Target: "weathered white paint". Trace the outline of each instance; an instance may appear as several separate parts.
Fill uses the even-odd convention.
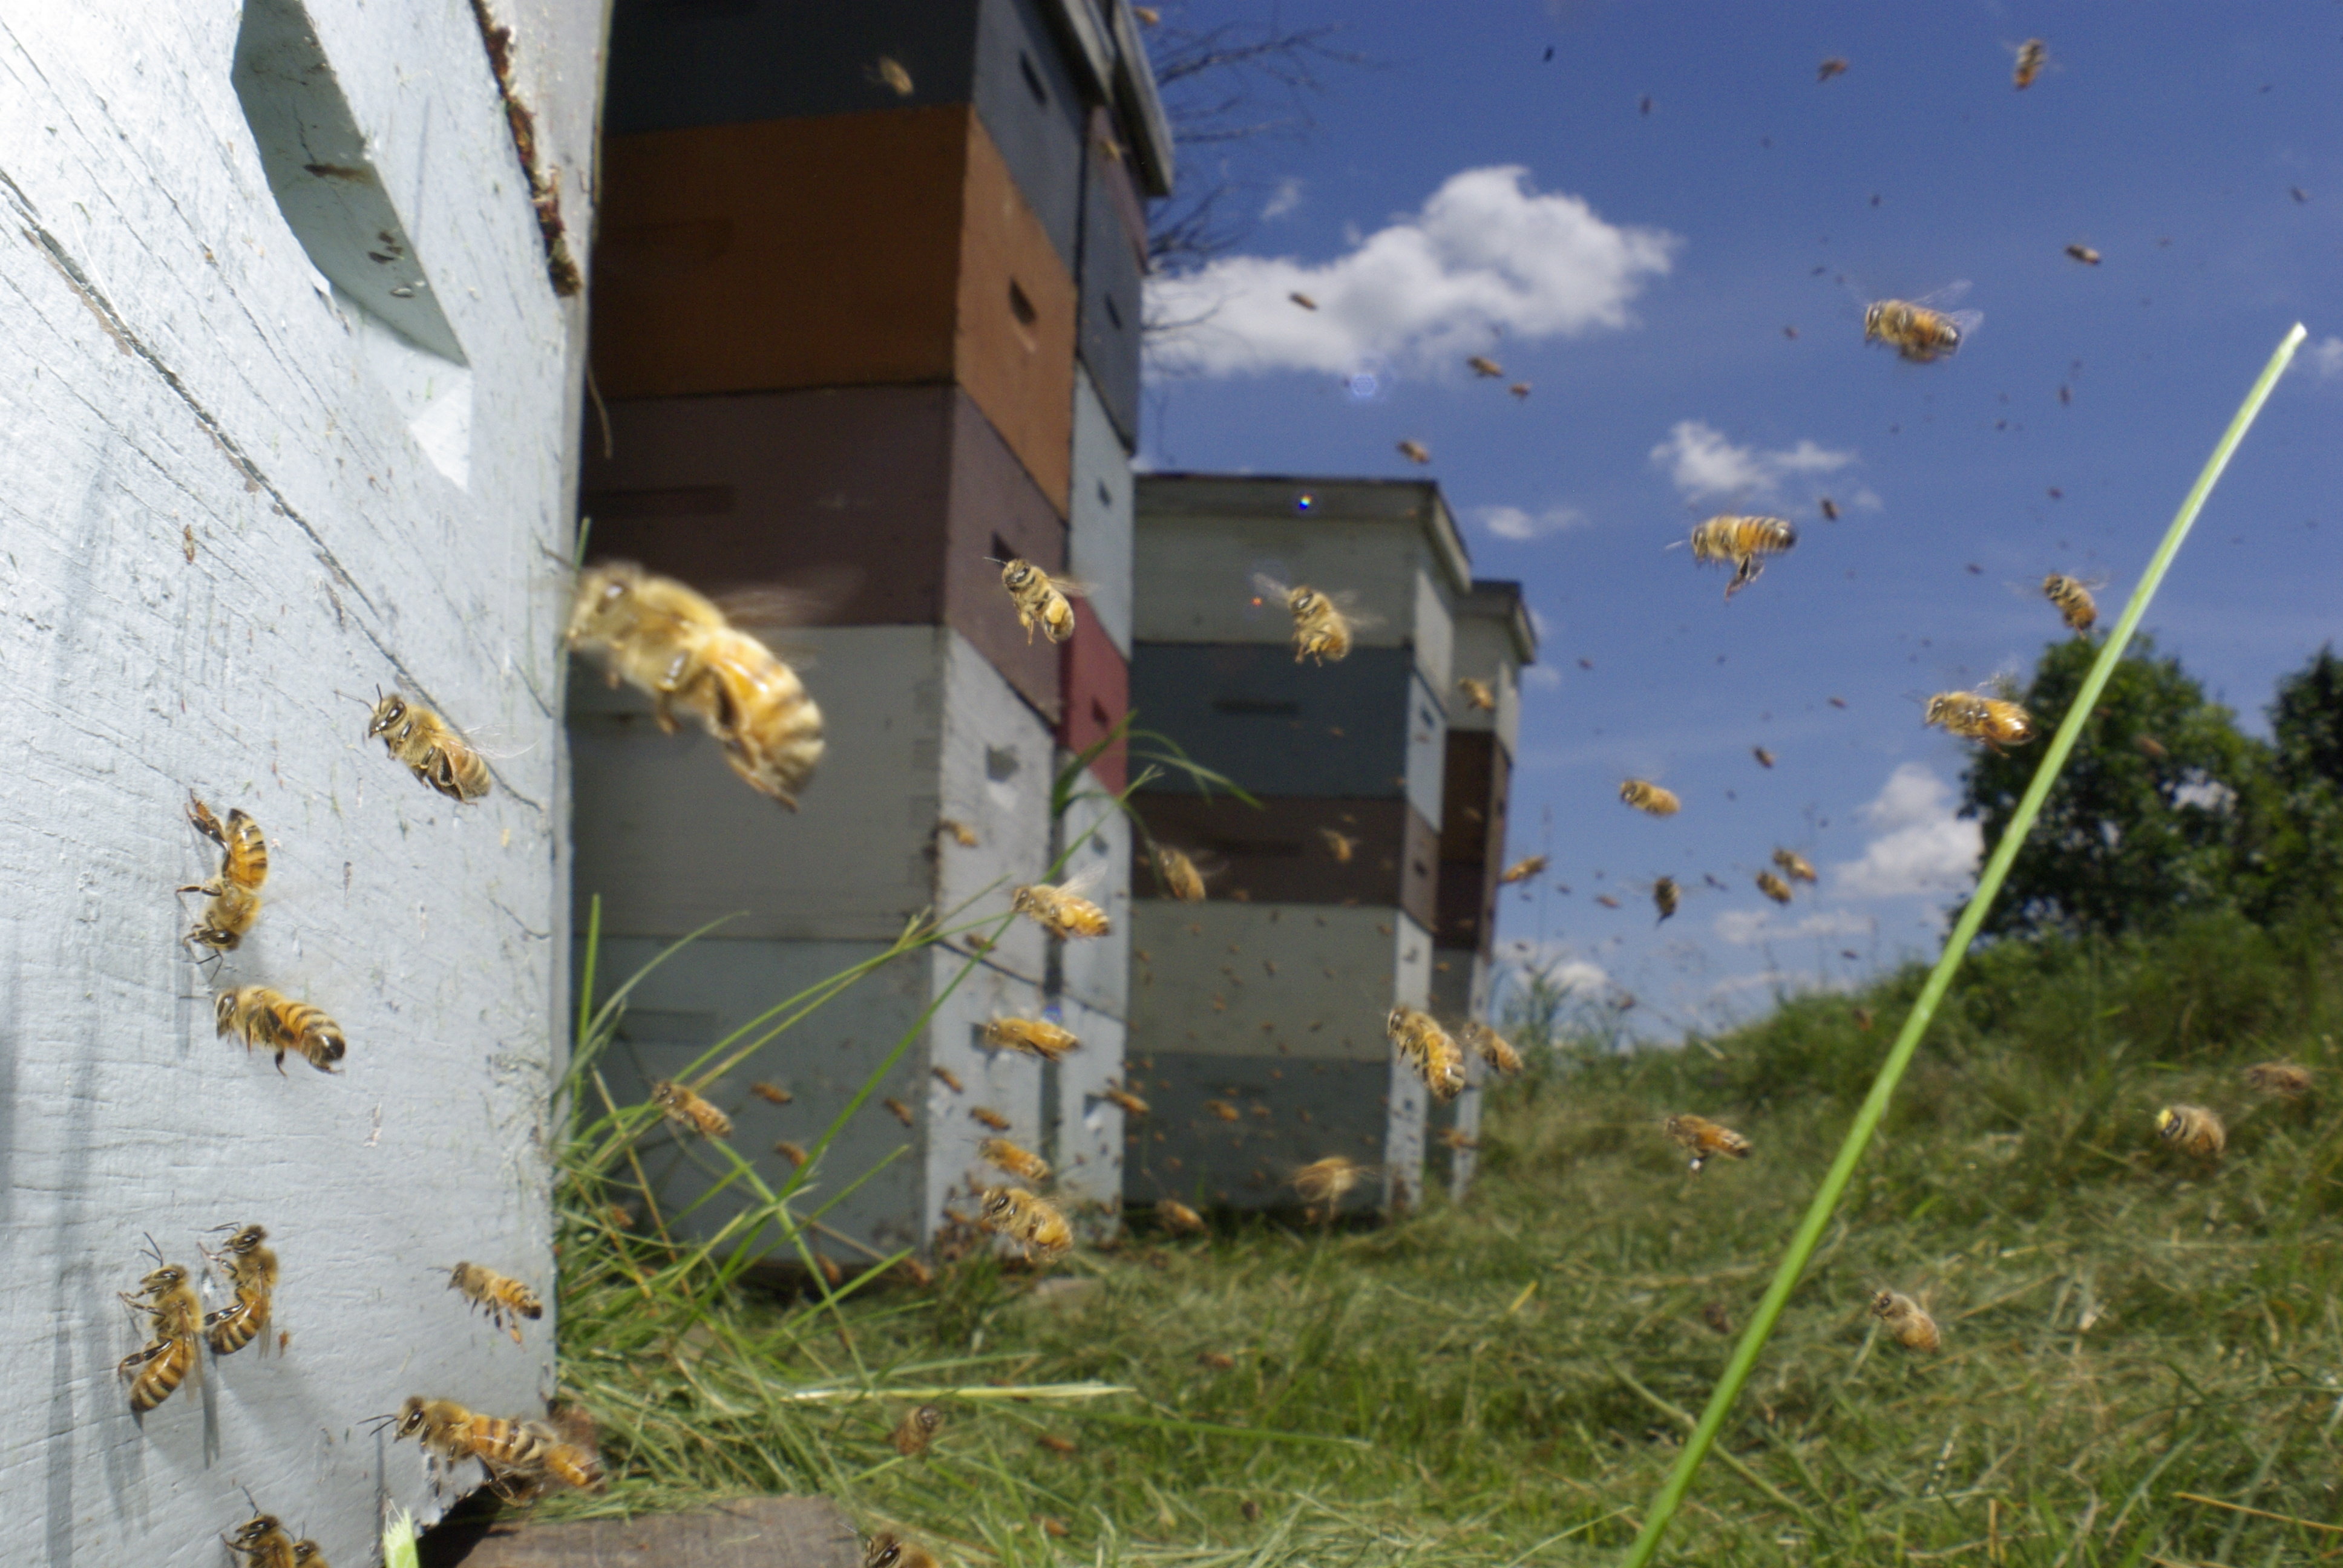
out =
[[[551,1388],[553,1313],[514,1343],[467,1312],[431,1269],[473,1259],[551,1291],[546,1108],[566,966],[561,623],[571,481],[581,315],[557,297],[470,5],[444,0],[316,0],[310,10],[355,123],[474,376],[470,464],[460,486],[430,457],[277,207],[230,79],[238,7],[88,1],[12,9],[0,37],[1,428],[9,459],[0,508],[0,728],[13,739],[14,785],[0,799],[0,852],[15,908],[0,946],[0,1244],[7,1251],[0,1325],[22,1353],[0,1371],[0,1532],[12,1562],[214,1565],[251,1491],[346,1563],[369,1563],[382,1500],[434,1513],[414,1444],[393,1447],[358,1424],[416,1392],[530,1414]],[[281,1261],[281,1357],[246,1348],[136,1422],[113,1364],[142,1337],[114,1296],[143,1273],[142,1235],[190,1265],[205,1229],[235,1221],[266,1224]],[[214,874],[218,856],[181,819],[188,789],[257,818],[273,855],[256,933],[210,977],[178,942],[196,909],[170,890]],[[443,801],[362,737],[375,687],[401,686],[498,749],[496,793],[468,807]],[[349,1036],[344,1072],[272,1065],[213,1037],[213,981],[268,983],[327,1008]],[[547,58],[586,78],[599,27],[575,27]],[[556,117],[589,129],[593,106],[588,97]]]
[[[1441,823],[1444,789],[1447,723],[1445,707],[1437,695],[1439,688],[1426,685],[1420,667],[1403,699],[1408,703],[1405,787],[1408,801],[1430,824]]]
[[[1089,588],[1087,607],[1126,660],[1131,654],[1132,613],[1133,486],[1131,460],[1085,367],[1076,364],[1071,476],[1070,489],[1069,570]]]
[[[1497,704],[1493,713],[1472,708],[1452,680],[1445,688],[1450,726],[1469,732],[1494,730],[1509,759],[1516,754],[1520,713],[1519,671],[1525,654],[1514,638],[1512,615],[1486,613],[1494,596],[1483,594],[1459,606],[1454,619],[1454,675],[1473,678],[1489,684]]]
[[[1132,826],[1094,774],[1086,770],[1077,782],[1061,827],[1062,843],[1072,846],[1064,874],[1094,878],[1090,895],[1112,921],[1112,930],[1105,937],[1067,941],[1060,946],[1058,964],[1061,990],[1070,997],[1119,1020],[1127,1015],[1132,900],[1130,894]],[[1071,759],[1070,754],[1060,753],[1061,766]]]

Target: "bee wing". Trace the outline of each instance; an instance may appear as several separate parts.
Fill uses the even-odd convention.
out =
[[[864,572],[850,565],[834,564],[794,573],[787,579],[741,584],[726,590],[712,600],[734,627],[762,638],[766,632],[827,624],[850,602],[863,581]]]
[[[1095,596],[1096,587],[1081,579],[1061,576],[1053,576],[1051,580],[1054,587],[1062,594],[1069,598],[1087,598]]]
[[[1073,873],[1058,885],[1061,893],[1094,900],[1094,894],[1104,879],[1109,868],[1107,860],[1101,859]]]
[[[1966,297],[1972,286],[1970,280],[1964,279],[1956,281],[1929,294],[1918,297],[1909,302],[1921,307],[1952,314],[1948,307]],[[1962,313],[1958,313],[1954,317],[1957,321]]]
[[[1974,337],[1985,319],[1984,312],[1976,310],[1963,310],[1945,313],[1955,326],[1965,344]]]
[[[1255,588],[1264,598],[1272,599],[1282,606],[1291,594],[1290,587],[1264,572],[1256,572],[1252,575],[1252,581]]]
[[[1366,629],[1384,625],[1384,618],[1358,608],[1358,593],[1354,590],[1342,590],[1329,593],[1326,597],[1354,629]]]

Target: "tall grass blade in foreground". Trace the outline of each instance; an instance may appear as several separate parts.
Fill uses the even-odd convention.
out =
[[[2213,487],[2307,333],[2299,322],[2281,340],[2185,498],[2046,753],[1862,1106],[1701,1416],[1649,1511],[1624,1562],[1624,1568],[1642,1568],[1648,1563],[1730,1412],[1819,1241],[1926,1030],[2110,676]]]

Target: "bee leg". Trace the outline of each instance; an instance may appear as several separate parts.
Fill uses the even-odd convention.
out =
[[[184,885],[175,890],[178,893],[196,892],[214,897],[222,896],[225,892],[224,879],[216,877],[202,883]]]
[[[275,1054],[275,1061],[277,1069],[281,1076],[286,1076],[283,1066],[286,1050],[278,1048]]]
[[[671,711],[670,693],[662,691],[654,699],[654,719],[664,734],[672,735],[678,732],[678,725]]]

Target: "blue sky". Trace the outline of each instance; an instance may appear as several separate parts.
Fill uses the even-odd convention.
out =
[[[1454,5],[1198,0],[1166,19],[1192,29],[1229,18],[1344,25],[1336,44],[1373,64],[1330,67],[1308,131],[1188,154],[1226,170],[1252,220],[1239,262],[1188,288],[1216,293],[1220,314],[1151,372],[1142,459],[1159,468],[1435,477],[1461,517],[1479,575],[1521,578],[1544,628],[1543,671],[1527,689],[1512,852],[1551,851],[1557,886],[1504,902],[1502,940],[1534,942],[1637,996],[1646,1031],[1709,1025],[1763,1007],[1774,985],[1838,984],[1934,945],[1967,843],[1950,816],[1966,751],[1920,722],[1919,695],[2027,668],[2061,628],[2048,605],[2012,590],[2054,569],[2100,579],[2111,619],[2246,386],[2292,321],[2311,337],[2198,526],[2146,626],[2258,731],[2274,678],[2343,632],[2343,5],[1647,5],[1486,0]],[[1916,367],[1860,341],[1864,297],[1924,295],[1962,279],[1985,323],[1953,360]],[[1773,511],[1796,521],[1801,542],[1728,605],[1722,575],[1663,548],[1715,510]],[[1777,843],[1820,865],[1822,886],[1777,911],[1750,884]],[[1674,820],[1640,819],[1615,799],[1627,775],[1658,778],[1686,802]],[[1279,259],[1344,307],[1293,335]],[[1657,931],[1642,888],[1663,871],[1703,890]],[[2028,92],[2011,87],[2014,45],[2041,35],[2053,63]],[[1524,401],[1463,368],[1475,351],[1534,386]],[[1347,360],[1379,377],[1372,398],[1345,390]],[[1393,448],[1404,437],[1434,454],[1420,470]],[[1825,56],[1850,68],[1818,85]]]

